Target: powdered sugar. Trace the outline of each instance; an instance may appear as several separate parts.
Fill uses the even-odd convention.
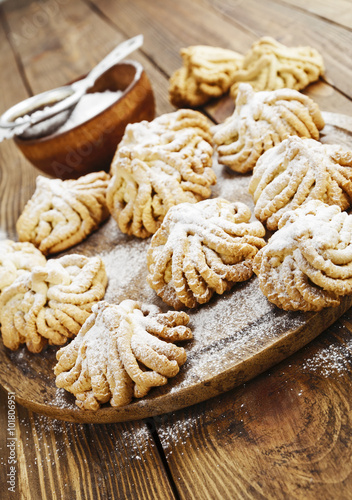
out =
[[[346,352],[352,348],[352,341],[350,341],[348,346],[339,344],[332,344],[321,348],[312,355],[305,359],[301,367],[302,373],[310,373],[324,378],[335,377],[344,377],[348,373],[350,373],[351,368],[351,364]]]
[[[55,397],[47,402],[50,406],[54,406],[58,408],[65,409],[69,408],[71,409],[75,409],[76,407],[74,399],[74,397],[66,391],[64,389],[56,388]]]
[[[151,299],[150,289],[146,282],[147,269],[146,258],[146,253],[151,240],[134,240],[129,243],[128,252],[123,246],[116,246],[112,252],[103,254],[102,257],[107,270],[111,269],[109,275],[109,285],[104,299],[114,303],[118,303],[122,300],[128,299],[139,300],[144,297]],[[135,293],[130,293],[132,289]]]
[[[119,91],[107,91],[102,92],[88,93],[82,96],[75,107],[67,120],[55,133],[62,133],[75,127],[92,118],[109,107],[111,105],[123,94]]]
[[[267,301],[258,288],[257,279],[254,278],[247,283],[236,286],[230,293],[212,300],[209,304],[191,313],[191,319],[190,326],[193,330],[194,339],[188,344],[187,351],[188,358],[179,380],[170,381],[170,388],[160,389],[166,393],[166,391],[177,392],[195,383],[202,383],[221,375],[227,370],[236,372],[239,365],[248,359],[257,354],[279,339],[282,333],[292,329],[293,331],[304,325],[309,316],[298,313],[286,313],[278,309]],[[260,372],[260,364],[258,366]]]
[[[235,202],[239,201],[246,204],[251,209],[253,215],[254,208],[253,200],[248,190],[250,179],[250,175],[241,175],[231,172],[218,163],[216,156],[213,157],[213,170],[214,170],[218,180],[217,184],[212,189],[212,197],[221,197],[227,199],[228,201]],[[253,221],[255,218],[252,214]]]
[[[176,446],[185,445],[189,443],[188,439],[193,435],[198,424],[198,422],[201,422],[202,416],[198,414],[194,415],[192,413],[183,415],[182,419],[173,419],[172,425],[168,425],[167,420],[162,417],[154,417],[157,425],[158,436],[162,444],[166,458],[169,458]]]

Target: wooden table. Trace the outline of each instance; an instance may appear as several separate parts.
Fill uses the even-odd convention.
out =
[[[37,415],[17,405],[15,423],[16,484],[15,493],[6,490],[9,468],[8,411],[12,404],[1,390],[0,425],[0,450],[1,498],[46,499],[312,499],[352,499],[352,314],[349,310],[343,317],[305,348],[254,380],[221,396],[177,412],[141,421],[106,425],[85,425],[61,422]],[[11,0],[0,5],[0,112],[28,96],[60,85],[85,73],[119,42],[142,32],[145,38],[143,49],[132,56],[143,64],[152,82],[156,98],[158,115],[173,110],[168,100],[168,78],[181,64],[179,48],[197,44],[217,45],[244,53],[260,36],[269,35],[288,45],[312,45],[324,55],[326,74],[324,81],[310,86],[306,93],[315,99],[323,110],[352,115],[352,6],[349,0],[201,0],[75,0],[44,0],[40,2],[25,0]],[[10,140],[0,144],[0,237],[16,239],[15,222],[25,203],[32,194],[38,171],[27,163]],[[221,104],[208,105],[205,111],[216,120],[221,112]]]

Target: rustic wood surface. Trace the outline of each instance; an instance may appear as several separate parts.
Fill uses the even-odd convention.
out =
[[[251,381],[221,396],[176,412],[140,421],[103,425],[65,423],[40,416],[17,405],[15,423],[15,493],[8,491],[10,447],[9,420],[11,404],[5,392],[1,392],[0,419],[0,456],[1,498],[48,499],[153,498],[212,499],[349,499],[352,491],[352,340],[352,317],[350,310],[315,340],[285,361]],[[140,33],[145,35],[144,47],[133,57],[143,64],[153,85],[158,114],[172,110],[167,94],[167,79],[180,64],[179,48],[193,44],[211,44],[245,52],[257,38],[267,34],[288,45],[312,45],[323,53],[326,66],[324,81],[310,86],[306,91],[326,111],[352,115],[351,5],[345,0],[328,1],[250,0],[177,0],[117,0],[76,1],[60,0],[11,0],[0,5],[0,72],[1,76],[0,113],[27,96],[60,85],[85,73],[120,41]],[[16,238],[14,224],[25,203],[33,192],[37,171],[24,160],[13,143],[9,141],[0,145],[0,237]],[[229,113],[231,105],[226,98],[207,106],[205,110],[216,122]]]

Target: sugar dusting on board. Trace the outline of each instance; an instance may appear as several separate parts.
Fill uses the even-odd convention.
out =
[[[63,389],[57,388],[56,389],[55,398],[48,402],[51,406],[59,407],[59,408],[63,409],[67,408],[74,409],[76,408],[74,397],[69,393]]]
[[[133,240],[129,244],[128,248],[120,246],[115,247],[113,251],[101,254],[103,260],[106,267],[109,279],[109,284],[105,296],[105,300],[112,302],[117,303],[125,299],[141,300],[141,295],[148,295],[148,298],[152,299],[152,293],[145,293],[150,291],[145,279],[147,273],[146,254],[149,242],[144,240],[140,241]],[[130,293],[131,289],[137,291],[137,298]]]

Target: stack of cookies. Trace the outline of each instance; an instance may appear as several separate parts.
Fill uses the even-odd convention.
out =
[[[72,247],[97,230],[111,214],[124,234],[140,238],[152,237],[146,256],[149,285],[166,304],[174,309],[193,308],[210,301],[214,294],[221,295],[257,274],[260,288],[269,301],[285,310],[317,311],[338,305],[343,295],[352,294],[352,217],[345,212],[352,204],[352,152],[336,145],[324,145],[318,141],[325,122],[317,104],[299,91],[324,72],[322,57],[311,47],[288,48],[267,37],[255,43],[247,55],[243,56],[231,50],[202,46],[190,47],[182,51],[184,65],[170,79],[170,100],[177,106],[197,107],[229,91],[236,99],[234,114],[214,127],[200,111],[183,108],[150,121],[128,125],[114,157],[110,173],[99,172],[68,181],[38,177],[36,190],[17,222],[18,242],[0,242],[0,321],[4,346],[14,350],[24,343],[31,352],[38,353],[48,344],[64,346],[57,352],[56,384],[75,395],[77,405],[83,409],[97,410],[104,402],[119,407],[146,395],[152,387],[163,385],[177,373],[186,360],[186,350],[174,343],[192,338],[188,313],[172,310],[163,314],[159,308],[127,299],[116,305],[103,301],[108,280],[102,258],[70,253],[54,258],[48,258]],[[216,178],[213,168],[214,158],[235,176],[251,174],[249,189],[255,203],[254,218],[249,207],[241,202],[211,197]],[[266,230],[275,232],[266,239]]]

